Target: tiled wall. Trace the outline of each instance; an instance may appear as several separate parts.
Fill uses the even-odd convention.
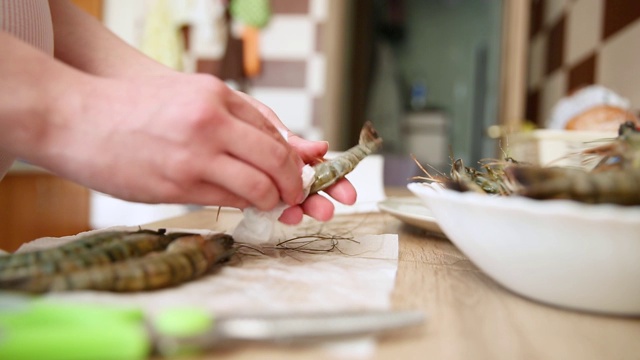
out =
[[[257,77],[249,79],[246,91],[259,100],[271,107],[291,130],[307,138],[321,139],[320,108],[323,94],[325,89],[326,61],[322,48],[323,25],[327,15],[328,5],[327,0],[271,0],[272,17],[260,35],[260,52],[262,71]],[[220,59],[214,56],[198,56],[195,71],[216,73]]]
[[[560,98],[585,85],[600,84],[613,90],[622,96],[630,100],[632,109],[637,112],[640,108],[640,0],[531,0],[531,29],[527,99],[527,118],[543,127],[552,107]]]
[[[330,0],[270,0],[272,16],[267,26],[260,33],[260,55],[262,63],[262,72],[256,77],[249,80],[244,90],[273,109],[291,130],[310,139],[322,139],[320,119],[322,99],[325,90],[326,66],[326,57],[322,48],[324,27]],[[188,25],[189,30],[185,32],[189,48],[185,56],[185,70],[203,72],[221,75],[221,65],[225,37],[218,22],[210,19],[220,14],[219,6],[227,0],[168,0],[173,10],[174,21],[177,26]],[[135,1],[121,0],[105,0],[105,24],[134,46],[140,46],[146,16],[156,0]],[[233,60],[238,65],[241,58],[237,57]]]

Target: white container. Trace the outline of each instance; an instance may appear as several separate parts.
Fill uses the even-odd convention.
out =
[[[431,209],[438,224],[451,241],[481,270],[506,288],[516,293],[548,304],[575,309],[611,314],[630,315],[640,315],[640,207],[627,207],[612,205],[594,205],[565,200],[534,200],[518,196],[506,197],[467,192],[459,192],[425,184],[413,183],[407,187]]]
[[[583,166],[582,162],[582,158],[579,154],[582,150],[603,144],[617,137],[617,133],[541,129],[528,132],[524,132],[512,134],[507,137],[507,144],[503,146],[508,155],[517,161],[526,162],[537,165],[548,166]]]

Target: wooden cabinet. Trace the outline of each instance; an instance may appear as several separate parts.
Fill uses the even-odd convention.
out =
[[[90,203],[89,190],[81,186],[45,172],[10,172],[0,183],[0,249],[7,251],[14,251],[23,243],[40,237],[51,236],[66,236],[89,230],[89,207]]]

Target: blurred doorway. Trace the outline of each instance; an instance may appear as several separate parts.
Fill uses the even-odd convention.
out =
[[[346,5],[346,27],[351,35],[347,38],[343,56],[348,59],[344,75],[345,88],[342,131],[346,134],[344,144],[356,144],[360,127],[367,120],[373,121],[386,139],[384,153],[398,159],[410,159],[410,154],[417,150],[430,154],[414,154],[427,159],[435,151],[427,145],[422,151],[408,141],[424,132],[424,139],[446,139],[445,152],[438,146],[438,163],[448,163],[450,154],[470,164],[482,158],[499,156],[497,139],[487,136],[487,128],[496,125],[507,125],[513,128],[523,118],[525,91],[524,86],[529,0],[504,1],[500,0],[355,0]],[[445,126],[436,126],[428,119],[446,118]],[[424,126],[411,126],[416,123],[422,120]]]

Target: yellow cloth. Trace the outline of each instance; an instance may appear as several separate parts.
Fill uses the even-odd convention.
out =
[[[183,70],[183,60],[184,46],[179,28],[173,19],[171,9],[167,0],[155,0],[152,5],[146,19],[144,31],[141,46],[141,50],[146,54],[157,61],[174,69],[179,70]]]

